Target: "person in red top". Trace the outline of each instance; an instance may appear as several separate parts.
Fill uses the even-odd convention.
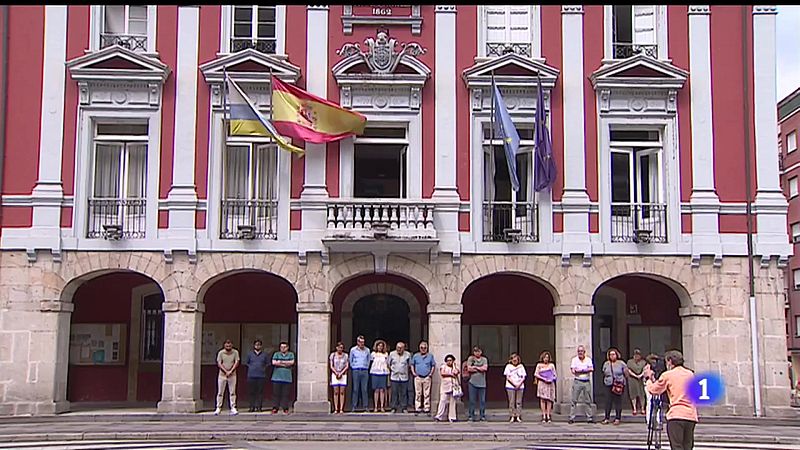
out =
[[[687,389],[694,375],[692,371],[683,367],[684,361],[683,355],[677,350],[667,351],[664,357],[667,369],[656,381],[652,371],[649,367],[645,369],[646,389],[651,395],[660,395],[666,391],[671,405],[666,415],[667,421],[667,432],[671,450],[692,450],[694,442],[694,432],[698,417],[697,410],[687,393]]]

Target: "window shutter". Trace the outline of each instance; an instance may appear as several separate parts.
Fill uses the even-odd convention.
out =
[[[633,5],[633,43],[643,45],[651,45],[656,43],[655,25],[656,23],[655,5]]]
[[[134,35],[145,36],[147,35],[147,30],[148,10],[146,5],[129,5],[128,34]]]
[[[509,14],[509,43],[531,43],[531,32],[530,28],[531,20],[530,7],[523,5],[515,5],[511,6],[508,6]]]
[[[107,34],[125,34],[125,5],[108,5],[104,7],[104,28],[103,32]]]
[[[485,9],[486,14],[485,18],[486,38],[486,43],[505,43],[507,39],[506,32],[506,7],[502,6],[486,6]]]

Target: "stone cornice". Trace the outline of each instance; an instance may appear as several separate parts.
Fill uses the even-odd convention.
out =
[[[710,15],[710,6],[708,5],[690,5],[688,8],[688,15]]]

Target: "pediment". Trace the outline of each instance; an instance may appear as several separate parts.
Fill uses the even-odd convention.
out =
[[[118,45],[114,45],[96,52],[92,52],[67,62],[66,66],[74,80],[81,82],[94,81],[149,82],[163,82],[168,76],[170,71],[168,66],[157,59],[129,50]]]
[[[301,72],[300,68],[283,59],[249,48],[244,50],[217,58],[198,66],[207,83],[222,83],[226,70],[230,77],[238,81],[249,83],[258,83],[269,84],[269,75],[271,74],[284,81],[291,83],[296,83],[300,76]]]
[[[690,73],[667,62],[658,60],[640,53],[632,57],[603,66],[593,73],[590,78],[595,89],[606,88],[623,88],[676,89],[682,88]]]
[[[537,76],[541,79],[542,87],[549,89],[553,88],[559,74],[559,70],[546,64],[542,61],[523,57],[513,53],[509,53],[500,57],[477,63],[471,67],[466,69],[462,73],[462,78],[469,88],[482,87],[491,85],[492,74],[494,73],[495,83],[504,86],[510,86],[529,87],[536,82]]]
[[[428,51],[419,44],[414,42],[402,43],[391,37],[387,29],[379,28],[376,32],[375,37],[367,37],[362,44],[358,43],[346,43],[336,52],[342,59],[332,67],[332,73],[340,86],[353,85],[386,84],[413,86],[421,88],[432,73],[431,69],[423,62],[416,57],[424,54]]]

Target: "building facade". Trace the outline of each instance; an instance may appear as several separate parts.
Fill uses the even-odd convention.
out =
[[[793,247],[800,243],[800,204],[798,204],[798,169],[800,169],[800,159],[797,155],[797,133],[800,127],[800,88],[781,100],[778,104],[778,133],[781,168],[782,187],[789,203],[788,216],[788,229]],[[800,259],[792,255],[786,268],[786,291],[785,302],[787,343],[789,360],[792,372],[791,377],[791,384],[794,394],[793,399],[796,405],[798,400],[795,388],[800,376]]]
[[[327,356],[339,339],[349,348],[357,334],[416,345],[425,338],[440,363],[448,353],[464,359],[472,344],[480,344],[490,361],[489,398],[502,398],[502,368],[510,352],[520,352],[524,363],[533,365],[543,350],[553,353],[559,376],[558,402],[569,401],[569,360],[583,344],[599,367],[611,345],[625,354],[681,348],[691,369],[719,371],[726,381],[725,397],[705,414],[751,415],[758,399],[764,415],[780,415],[789,405],[783,290],[784,265],[792,251],[786,228],[787,201],[781,190],[776,136],[775,7],[550,5],[266,6],[52,6],[2,7],[2,204],[0,229],[0,414],[46,414],[70,410],[75,402],[153,402],[161,412],[195,412],[214,399],[214,355],[225,338],[244,352],[260,336],[269,350],[285,339],[297,353],[295,411],[329,411]],[[306,144],[303,158],[279,150],[267,140],[227,137],[222,84],[226,71],[267,116],[270,110],[270,74],[368,116],[365,133],[330,144]],[[521,188],[513,191],[502,145],[492,131],[492,81],[499,89],[522,138],[515,165]],[[558,175],[552,188],[534,192],[533,120],[537,107],[546,110]],[[757,350],[749,330],[745,169],[752,168]],[[605,395],[596,373],[596,400]]]

